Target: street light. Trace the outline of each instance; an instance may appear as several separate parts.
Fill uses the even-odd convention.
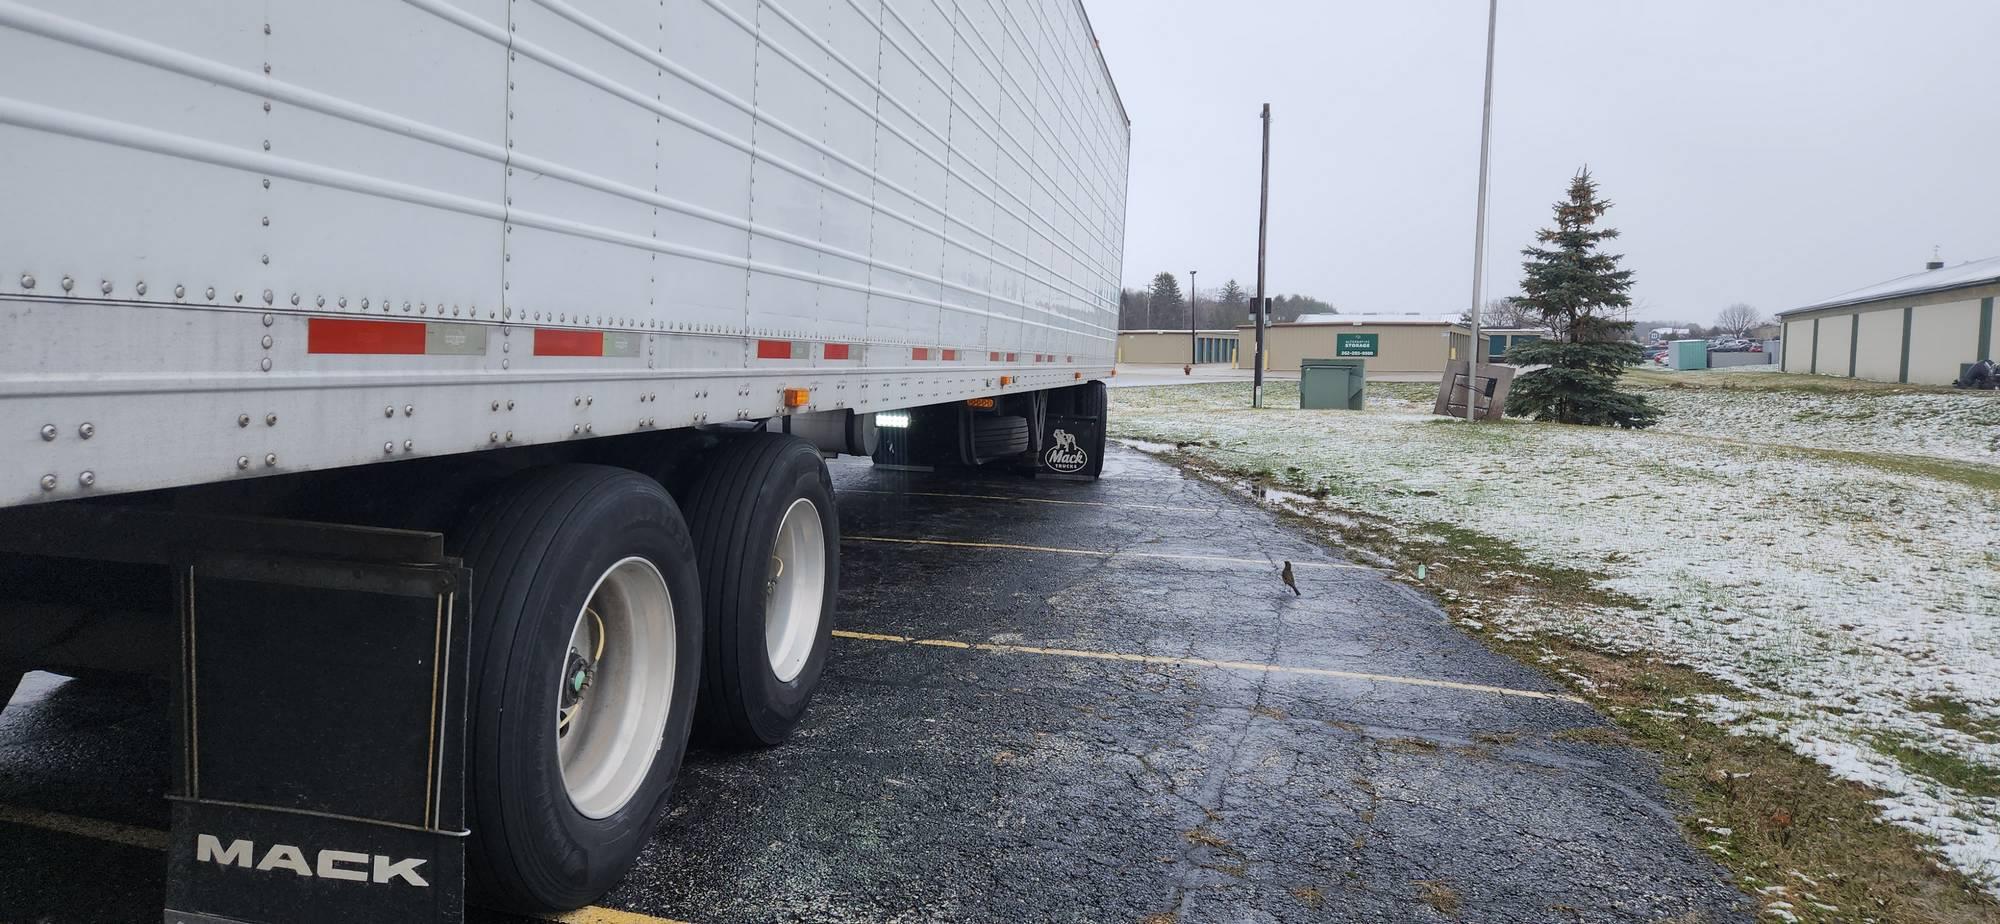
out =
[[[1190,270],[1189,300],[1190,310],[1190,362],[1186,373],[1191,375],[1192,367],[1198,360],[1197,306],[1198,302],[1198,296],[1195,280],[1197,270]]]
[[[1268,224],[1268,195],[1269,181],[1271,108],[1269,103],[1264,103],[1261,111],[1262,135],[1256,289],[1253,310],[1256,337],[1253,364],[1252,408],[1262,408],[1265,355],[1266,295],[1266,235]]]
[[[1479,341],[1483,295],[1483,261],[1487,220],[1488,175],[1495,37],[1498,0],[1489,0],[1489,18],[1486,49],[1476,220],[1466,385],[1467,410],[1466,419],[1470,424],[1477,421],[1477,370],[1480,356]]]

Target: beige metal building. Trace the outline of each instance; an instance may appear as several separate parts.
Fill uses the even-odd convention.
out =
[[[1189,330],[1144,330],[1122,331],[1118,335],[1117,362],[1135,364],[1188,364],[1192,354],[1199,363],[1230,363],[1236,359],[1238,335],[1236,330],[1199,330],[1191,337]]]
[[[1297,321],[1268,325],[1266,333],[1267,371],[1298,371],[1303,358],[1363,358],[1370,378],[1441,376],[1448,362],[1466,357],[1469,329],[1454,317],[1409,315],[1323,314],[1301,316]],[[1254,326],[1239,326],[1237,336],[1242,345],[1240,364],[1249,365],[1254,348]],[[1480,340],[1483,348],[1489,344],[1483,331]]]
[[[2000,355],[2000,333],[1994,322],[1994,301],[2000,294],[2000,256],[1947,268],[1934,264],[1925,271],[1860,289],[1829,300],[1778,314],[1783,328],[1782,371],[1834,375],[1893,382],[1947,385],[1959,377],[1963,365]]]

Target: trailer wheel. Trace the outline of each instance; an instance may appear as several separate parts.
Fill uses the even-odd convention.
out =
[[[484,503],[455,538],[473,578],[468,734],[469,880],[478,902],[507,910],[538,913],[581,907],[605,893],[625,874],[653,829],[675,781],[689,736],[700,670],[701,630],[699,582],[687,527],[661,485],[635,472],[602,466],[562,465],[529,474]]]
[[[828,473],[817,450],[804,440],[780,434],[754,433],[726,440],[706,457],[687,499],[707,612],[705,657],[697,727],[703,738],[735,746],[769,746],[782,742],[797,726],[820,679],[830,639],[838,576],[838,520]]]
[[[972,464],[978,464],[1001,459],[1021,456],[1027,452],[1030,444],[1029,422],[1025,416],[975,416],[971,418]]]

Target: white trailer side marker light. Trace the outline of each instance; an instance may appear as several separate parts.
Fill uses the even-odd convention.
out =
[[[908,428],[911,419],[907,413],[876,413],[874,417],[877,428]]]

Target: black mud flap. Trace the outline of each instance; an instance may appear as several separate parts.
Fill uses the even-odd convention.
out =
[[[174,773],[167,901],[167,924],[463,921],[464,884],[464,775],[468,574],[451,559],[413,564],[228,555],[203,557],[178,569],[183,650],[176,688],[178,755]]]
[[[1068,478],[1084,480],[1097,478],[1101,474],[1105,447],[1106,404],[1104,384],[1095,381],[1050,391],[1042,424],[1043,432],[1036,458],[1036,477]]]

